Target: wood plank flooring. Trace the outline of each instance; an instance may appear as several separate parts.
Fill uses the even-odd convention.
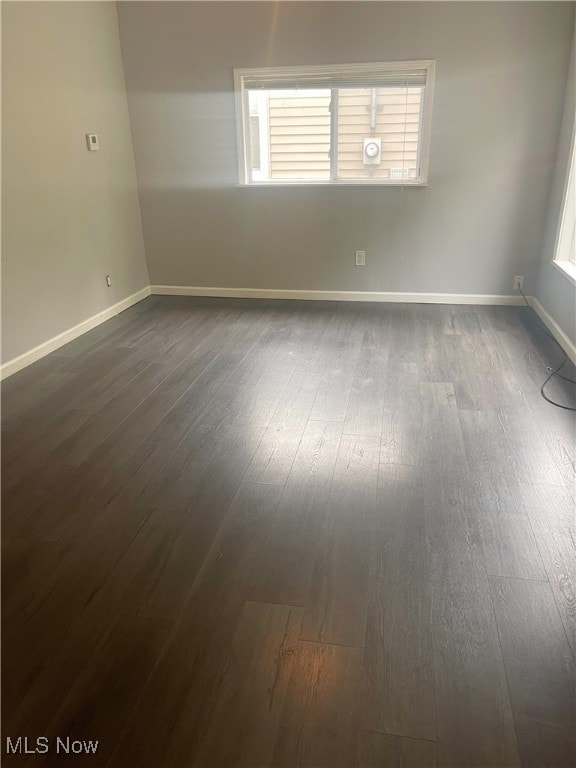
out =
[[[567,767],[576,765],[575,710],[576,597],[575,414],[549,406],[539,395],[539,385],[562,357],[529,308],[294,302],[152,296],[2,383],[2,535],[3,765],[138,768],[319,768],[448,768]],[[548,395],[573,406],[575,387],[559,380],[549,383]],[[48,737],[48,753],[34,752],[37,737]],[[81,741],[99,741],[95,754],[84,754]],[[74,755],[62,751],[67,738],[77,743]]]

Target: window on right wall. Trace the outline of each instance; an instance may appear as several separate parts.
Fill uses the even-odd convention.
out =
[[[554,258],[554,264],[569,277],[576,284],[576,121],[573,133],[570,162],[567,173],[562,213],[559,225]]]

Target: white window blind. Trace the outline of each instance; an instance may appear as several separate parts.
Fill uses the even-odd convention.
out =
[[[366,88],[420,86],[426,85],[427,73],[427,68],[403,69],[386,69],[383,65],[376,64],[356,69],[351,64],[348,72],[345,67],[339,70],[330,67],[312,69],[288,68],[275,72],[269,69],[266,74],[255,71],[248,71],[244,78],[244,88],[249,90],[266,89],[293,89],[296,81],[298,87],[309,89],[314,88],[349,88],[353,87]]]

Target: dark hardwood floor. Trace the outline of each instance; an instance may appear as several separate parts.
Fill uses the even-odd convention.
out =
[[[261,301],[151,297],[2,383],[3,766],[113,766],[117,768],[219,767],[432,768],[574,767],[575,763],[576,558],[574,413],[548,405],[538,392],[550,366],[563,358],[529,308]],[[575,386],[555,379],[547,394],[573,406]],[[6,754],[20,736],[30,751],[48,737],[48,753]],[[96,754],[84,754],[82,741],[98,741]]]

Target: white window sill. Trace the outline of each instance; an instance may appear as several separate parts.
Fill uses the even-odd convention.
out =
[[[294,182],[271,182],[237,183],[235,187],[248,189],[261,188],[300,188],[329,187],[333,188],[344,187],[388,187],[421,188],[429,186],[427,182],[380,182],[358,181],[334,182],[312,181],[308,182],[304,181],[298,181]]]
[[[555,260],[551,262],[572,284],[576,286],[576,264],[573,262],[565,260]]]

